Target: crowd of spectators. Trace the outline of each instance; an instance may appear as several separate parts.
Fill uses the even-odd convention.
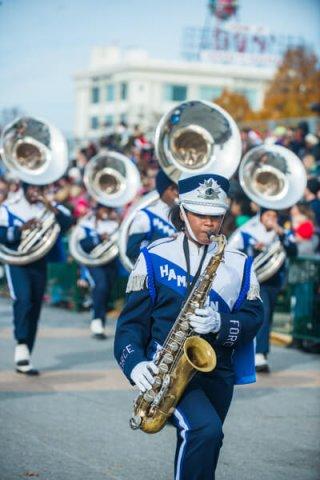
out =
[[[279,125],[271,131],[260,132],[253,129],[246,128],[241,130],[242,149],[244,154],[253,147],[263,144],[270,145],[282,145],[293,151],[301,160],[305,166],[308,180],[304,196],[299,204],[284,213],[283,220],[284,226],[291,229],[298,243],[300,254],[318,252],[320,225],[320,126],[318,131],[311,133],[307,123],[302,122],[294,128]],[[49,185],[46,194],[70,208],[76,222],[78,218],[86,214],[95,202],[89,196],[83,183],[83,175],[85,167],[89,160],[96,155],[102,148],[123,153],[135,163],[141,175],[141,188],[137,198],[155,189],[155,177],[159,167],[156,157],[154,145],[146,136],[139,126],[134,126],[131,130],[125,122],[121,122],[114,129],[110,125],[106,130],[106,134],[97,141],[87,143],[76,149],[68,170],[62,178],[53,184]],[[230,213],[225,222],[225,231],[227,235],[244,223],[257,212],[258,206],[253,204],[240,187],[236,174],[232,180]],[[0,165],[0,203],[9,196],[17,195],[19,189],[19,180],[15,178]],[[125,214],[126,209],[120,209],[120,215]]]

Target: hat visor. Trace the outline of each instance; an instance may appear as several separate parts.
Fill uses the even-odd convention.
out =
[[[227,206],[223,207],[224,206],[212,206],[196,204],[190,204],[182,202],[181,203],[185,209],[186,210],[196,214],[214,216],[220,216],[225,215],[225,214],[227,210]]]

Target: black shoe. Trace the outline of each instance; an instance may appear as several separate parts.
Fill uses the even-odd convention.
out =
[[[35,369],[36,368],[31,367],[28,369],[22,369],[18,367],[20,366],[16,366],[16,373],[22,374],[28,376],[36,376],[40,374],[39,370]]]
[[[105,333],[101,333],[97,334],[93,334],[92,336],[94,339],[103,340],[107,339],[107,337]]]
[[[257,373],[270,373],[270,368],[268,364],[266,365],[256,366],[255,369]]]

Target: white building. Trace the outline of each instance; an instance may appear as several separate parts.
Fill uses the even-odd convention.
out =
[[[156,60],[149,58],[146,52],[142,50],[129,50],[124,52],[116,47],[95,47],[92,52],[91,64],[88,69],[75,75],[76,104],[75,135],[77,139],[95,138],[106,132],[106,125],[115,125],[121,121],[127,122],[130,126],[138,124],[145,129],[153,129],[162,115],[175,105],[185,100],[201,99],[211,101],[219,96],[224,88],[244,94],[248,99],[253,109],[257,109],[261,106],[266,88],[274,73],[274,69],[267,67],[257,67],[246,65],[214,64],[197,62]]]

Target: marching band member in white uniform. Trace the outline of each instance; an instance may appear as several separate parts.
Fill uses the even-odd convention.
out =
[[[117,260],[115,259],[105,264],[97,266],[87,267],[88,273],[87,278],[92,288],[92,320],[90,326],[91,332],[94,338],[101,339],[105,339],[106,311],[112,287],[112,282],[116,281],[117,269]],[[86,217],[79,221],[79,226],[82,233],[79,240],[82,248],[86,253],[90,253],[97,245],[109,239],[112,234],[119,228],[119,223],[116,212],[113,209],[98,203],[92,215]]]
[[[13,300],[14,336],[17,343],[15,350],[15,363],[17,372],[28,375],[35,375],[39,373],[31,364],[31,354],[35,343],[37,328],[47,280],[47,255],[34,262],[26,265],[6,265],[6,274],[11,296]],[[60,226],[62,234],[72,225],[72,218],[69,210],[62,206],[50,202],[43,194],[43,187],[23,183],[21,192],[14,197],[11,197],[0,206],[0,242],[15,251],[18,247],[24,230],[37,226],[41,216],[46,208],[54,213],[57,222]]]
[[[278,211],[267,208],[261,208],[260,213],[254,217],[234,232],[230,238],[228,243],[230,247],[235,248],[245,253],[252,258],[259,254],[264,248],[268,247],[275,241],[280,240],[288,256],[294,256],[297,252],[297,248],[294,242],[293,236],[289,234],[278,224]],[[268,279],[261,283],[261,297],[263,302],[264,312],[264,321],[262,326],[257,335],[256,342],[256,353],[255,357],[256,371],[268,373],[270,370],[267,358],[270,348],[270,344],[269,339],[273,313],[279,291],[284,283],[286,267],[285,262],[281,268]]]

